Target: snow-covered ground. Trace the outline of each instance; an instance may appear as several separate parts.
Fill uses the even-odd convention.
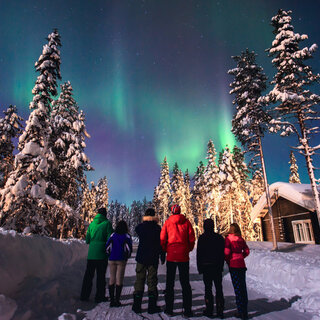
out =
[[[11,319],[21,319],[25,320],[30,319],[54,319],[65,310],[76,312],[80,287],[85,267],[87,252],[87,246],[83,241],[73,240],[61,241],[46,237],[21,235],[13,231],[5,231],[0,228],[0,320],[9,319],[12,314],[15,316]]]
[[[133,286],[135,278],[135,262],[133,257],[128,261],[125,278],[123,293],[123,308],[109,308],[109,303],[79,302],[79,294],[86,262],[87,246],[83,241],[76,240],[60,241],[38,236],[27,236],[5,231],[0,229],[0,320],[57,319],[117,319],[170,319],[163,313],[152,316],[146,313],[138,316],[131,311]],[[248,269],[247,278],[249,297],[249,314],[251,318],[260,319],[320,319],[320,246],[314,245],[280,244],[280,252],[270,252],[271,244],[266,242],[253,242],[249,244],[252,253],[246,260]],[[206,319],[200,316],[204,308],[203,295],[204,289],[201,277],[195,269],[195,250],[191,253],[190,276],[193,293],[193,309],[195,313],[195,319]],[[234,319],[235,305],[234,294],[227,267],[223,282],[226,304],[225,319]],[[159,305],[164,307],[164,298],[162,292],[165,286],[165,265],[159,267]],[[177,280],[176,288],[175,315],[174,319],[181,319],[181,313],[182,298],[180,285]],[[147,296],[142,307],[146,310],[147,306]]]

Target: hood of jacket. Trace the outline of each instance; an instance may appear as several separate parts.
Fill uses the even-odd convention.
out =
[[[144,216],[142,219],[143,222],[154,222],[158,223],[158,217],[154,216]]]
[[[236,241],[242,238],[242,237],[236,234],[233,234],[231,233],[226,236],[231,240],[229,241]]]
[[[169,221],[172,223],[179,224],[184,224],[186,221],[186,217],[182,214],[174,214],[169,217]]]
[[[100,214],[98,214],[94,217],[93,221],[95,224],[99,224],[107,220],[107,219],[104,215]]]

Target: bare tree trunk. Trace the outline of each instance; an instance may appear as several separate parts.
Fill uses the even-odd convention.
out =
[[[230,212],[230,216],[231,224],[234,223],[233,214],[233,210],[231,198],[231,197],[229,193],[229,208],[231,209]]]
[[[301,131],[302,138],[299,142],[303,145],[304,150],[304,154],[306,162],[307,168],[308,173],[311,184],[312,192],[314,200],[315,206],[315,210],[317,215],[319,226],[320,224],[320,205],[319,192],[318,192],[312,163],[313,161],[311,157],[310,151],[310,147],[308,142],[308,138],[306,132],[305,124],[304,123],[303,116],[300,112],[298,115],[299,123]]]
[[[267,180],[265,165],[264,161],[264,157],[263,153],[261,140],[260,136],[258,137],[259,145],[260,155],[264,181],[266,197],[268,207],[268,211],[270,218],[270,223],[272,235],[273,246],[272,250],[274,251],[278,249],[278,247],[276,237],[274,224],[272,210],[271,205],[271,201],[270,197],[269,188]]]

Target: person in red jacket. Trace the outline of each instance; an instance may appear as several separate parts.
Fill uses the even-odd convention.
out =
[[[172,215],[166,221],[162,228],[160,236],[160,240],[162,248],[167,254],[167,269],[166,282],[165,301],[166,305],[165,309],[165,313],[169,315],[173,315],[174,291],[174,285],[176,272],[176,268],[178,267],[179,273],[179,277],[182,289],[184,315],[188,317],[193,315],[191,307],[192,303],[192,292],[189,279],[189,252],[193,250],[195,242],[195,236],[193,228],[189,221],[181,212],[180,205],[173,205],[171,208]]]
[[[238,313],[237,316],[243,319],[248,319],[248,314],[247,310],[248,300],[246,284],[246,270],[247,270],[244,259],[246,257],[249,255],[250,251],[245,241],[241,236],[241,231],[239,225],[236,223],[231,224],[229,233],[225,239],[225,259],[229,267],[231,277],[236,297],[236,301]]]

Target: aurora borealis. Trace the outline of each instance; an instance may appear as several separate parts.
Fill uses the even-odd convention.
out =
[[[257,61],[265,70],[270,80],[274,74],[270,60],[264,50],[270,46],[274,37],[269,19],[281,8],[293,11],[293,24],[296,32],[308,34],[309,39],[303,43],[309,46],[316,42],[320,46],[319,1],[302,1],[276,0],[250,1],[246,0],[210,1],[173,0],[55,1],[42,0],[18,1],[0,1],[0,111],[14,103],[25,120],[29,115],[28,105],[32,98],[31,91],[37,76],[33,67],[40,54],[46,38],[53,28],[58,28],[62,40],[61,57],[62,65],[61,69],[62,81],[70,81],[74,90],[74,96],[80,107],[85,112],[87,129],[91,136],[87,141],[86,152],[95,171],[88,173],[88,180],[97,180],[105,175],[108,179],[110,199],[128,203],[134,200],[140,200],[145,196],[151,201],[154,187],[158,182],[160,163],[166,155],[171,168],[176,160],[183,170],[188,169],[193,175],[200,160],[205,159],[207,141],[211,138],[218,152],[228,144],[231,148],[236,142],[230,131],[233,109],[232,98],[229,94],[229,83],[233,80],[226,72],[235,66],[231,58],[247,48],[258,53]],[[264,142],[269,183],[289,180],[289,146],[296,146],[295,141],[268,134]],[[308,183],[304,160],[300,155],[296,155],[302,182]],[[320,72],[320,49],[316,52],[312,63],[316,72]]]

